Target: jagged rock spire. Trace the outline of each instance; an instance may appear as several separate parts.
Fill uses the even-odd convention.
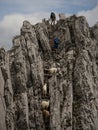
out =
[[[88,24],[84,16],[78,17],[74,16],[58,21],[56,25],[51,25],[46,21],[33,25],[28,21],[24,21],[19,36],[15,36],[13,40],[13,46],[10,50],[6,52],[2,47],[0,50],[0,114],[0,130],[66,130],[98,130],[98,124],[97,126],[98,118],[98,65],[98,53],[97,55],[98,47],[98,29],[97,25],[91,28]],[[53,41],[55,36],[60,39],[60,43],[57,50],[52,47],[54,43]],[[47,92],[44,96],[43,91],[43,87],[46,82],[47,86]],[[50,73],[49,68],[55,68],[56,72],[54,73]],[[44,110],[41,105],[42,101],[45,101]]]

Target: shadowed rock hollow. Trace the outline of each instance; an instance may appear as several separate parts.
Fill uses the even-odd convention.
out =
[[[63,20],[59,20],[56,25],[51,25],[46,21],[35,25],[31,25],[28,21],[24,21],[19,36],[14,37],[13,42],[13,46],[10,50],[6,52],[2,47],[0,50],[0,130],[98,130],[98,67],[98,24],[94,26],[90,28],[85,18],[86,17],[80,17],[72,16]],[[53,39],[56,35],[60,39],[60,43],[58,49],[53,49]],[[53,73],[48,70],[51,68],[57,68],[57,72]],[[48,105],[43,108],[42,101],[46,101]],[[46,82],[46,88],[44,85]],[[45,93],[43,92],[45,88]]]

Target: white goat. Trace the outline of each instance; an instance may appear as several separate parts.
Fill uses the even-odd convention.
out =
[[[58,69],[54,67],[53,68],[47,69],[45,70],[48,70],[51,74],[56,73]]]
[[[61,13],[59,15],[59,19],[61,20],[65,20],[66,18],[65,14]]]
[[[42,108],[44,109],[49,107],[49,101],[42,101],[41,104]]]
[[[43,87],[43,95],[46,96],[47,92],[47,84],[45,83]]]

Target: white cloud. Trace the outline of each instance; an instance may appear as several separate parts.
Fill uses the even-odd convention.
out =
[[[34,24],[41,21],[44,17],[48,19],[49,14],[47,13],[36,13],[34,14],[25,15],[21,14],[14,14],[5,16],[2,20],[1,22],[0,20],[0,46],[3,46],[8,49],[9,48],[11,47],[12,43],[11,43],[13,38],[15,35],[19,35],[20,33],[20,29],[22,26],[22,24],[24,20],[28,20],[31,24]]]
[[[82,11],[76,14],[79,16],[85,16],[90,26],[93,26],[97,21],[98,23],[98,4],[94,9],[86,11]]]

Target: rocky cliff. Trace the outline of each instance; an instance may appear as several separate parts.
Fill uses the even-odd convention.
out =
[[[60,20],[54,25],[50,25],[48,21],[41,22],[35,25],[31,25],[28,21],[24,21],[22,27],[20,31],[20,35],[13,38],[13,47],[9,51],[5,51],[3,47],[0,50],[0,130],[98,130],[98,66],[98,24],[90,28],[85,18],[86,17],[80,17],[72,16],[64,20]],[[56,35],[60,39],[60,43],[57,50],[53,48],[53,39]],[[55,72],[51,72],[49,68],[56,68]],[[43,101],[47,102],[42,105]]]

